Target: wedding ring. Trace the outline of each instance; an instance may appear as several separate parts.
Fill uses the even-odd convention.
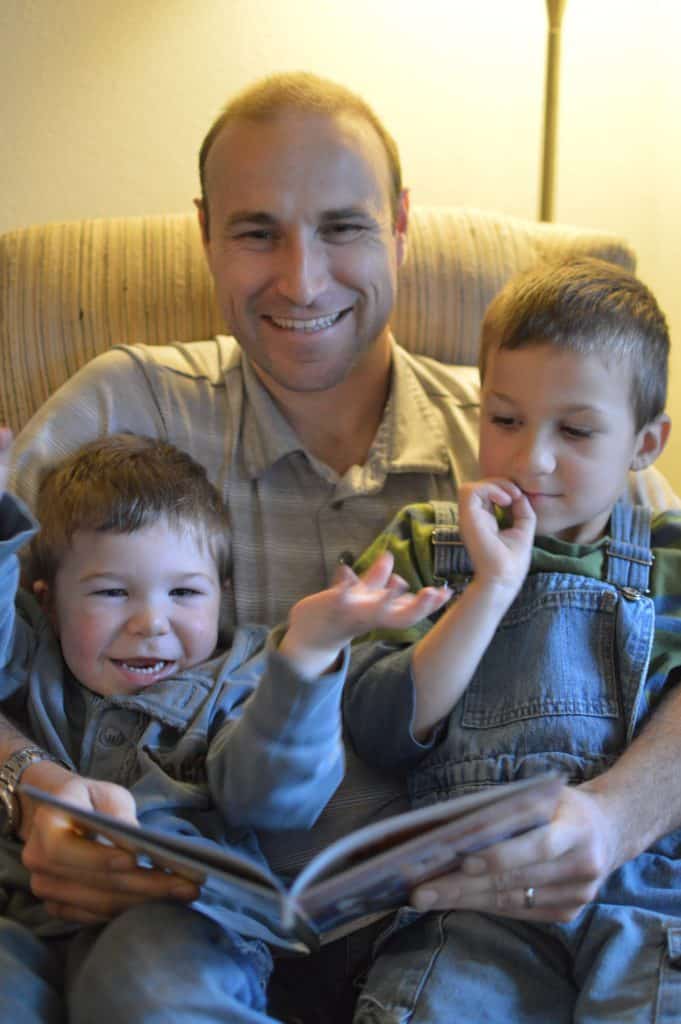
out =
[[[526,909],[531,909],[535,906],[536,898],[536,891],[534,887],[529,887],[524,890],[524,905]]]

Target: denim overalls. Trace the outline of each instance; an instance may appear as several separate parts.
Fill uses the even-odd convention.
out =
[[[501,624],[464,695],[453,710],[433,751],[410,773],[410,793],[415,805],[436,802],[474,789],[559,768],[577,785],[605,771],[631,741],[645,707],[643,696],[655,628],[654,604],[647,594],[650,565],[650,510],[618,503],[612,513],[604,580],[558,572],[531,574]],[[358,1005],[356,1024],[399,1022],[530,1022],[544,1024],[601,1021],[632,1024],[681,1021],[681,838],[677,832],[611,875],[597,898],[569,925],[543,925],[467,911],[420,915],[406,908],[396,917],[391,934],[384,939]],[[455,591],[462,590],[472,569],[452,521],[452,506],[437,505],[433,547],[435,577],[448,580]]]

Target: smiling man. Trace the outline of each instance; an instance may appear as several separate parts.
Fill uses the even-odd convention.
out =
[[[281,622],[296,599],[327,587],[339,563],[358,556],[402,506],[416,500],[455,500],[459,483],[477,476],[478,388],[469,372],[409,354],[396,343],[388,327],[407,244],[408,208],[396,145],[364,100],[342,86],[306,73],[289,73],[260,81],[230,102],[206,135],[200,154],[201,197],[197,203],[206,254],[226,323],[235,336],[162,347],[128,346],[112,350],[92,361],[47,402],[17,440],[13,487],[31,504],[43,469],[88,439],[121,430],[165,438],[200,461],[224,497],[231,519],[233,563],[231,601],[225,611],[233,624]],[[537,847],[527,840],[505,843],[491,869],[486,862],[428,887],[423,904],[494,909],[501,895],[520,907],[525,887],[557,877],[567,905],[579,901],[585,875],[597,873],[620,830],[632,833],[628,776],[606,820],[601,805],[584,793],[581,818],[557,823],[559,835]],[[163,873],[135,871],[116,854],[74,835],[64,821],[26,805],[21,832],[34,888],[61,917],[98,922],[143,899],[166,898],[173,884]],[[366,770],[349,751],[346,781],[311,832],[261,838],[273,869],[293,873],[317,849],[348,830],[404,807],[403,786]],[[25,772],[25,780],[61,795],[74,781],[60,766],[34,760]],[[646,809],[648,834],[668,827],[672,797],[662,814],[659,802],[642,793],[639,806]],[[7,725],[0,735],[0,763],[28,744]],[[79,779],[79,801],[101,807],[102,791]],[[299,987],[304,994],[329,970],[308,963]],[[341,1020],[350,1016],[332,979],[328,987]],[[663,708],[654,718],[674,732],[676,717]],[[118,795],[110,786],[106,809],[115,814]],[[314,1004],[310,1019],[324,1019],[319,1004]],[[345,948],[338,955],[350,965],[353,953]]]

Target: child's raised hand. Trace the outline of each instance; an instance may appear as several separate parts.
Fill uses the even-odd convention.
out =
[[[459,492],[459,514],[462,538],[473,563],[476,579],[486,583],[513,589],[516,593],[528,572],[536,524],[536,516],[530,503],[520,488],[508,479],[482,479],[462,485]],[[511,510],[511,526],[500,526],[494,507]]]
[[[332,587],[302,599],[291,609],[288,628],[279,648],[280,652],[296,665],[301,673],[308,676],[319,675],[332,667],[343,647],[354,638],[375,629],[406,629],[445,605],[451,593],[447,588],[426,587],[415,593],[410,593],[404,580],[393,574],[393,556],[384,551],[359,578],[348,566],[342,566]]]
[[[9,428],[0,426],[0,496],[6,491],[9,475],[9,469],[13,436],[12,432]]]

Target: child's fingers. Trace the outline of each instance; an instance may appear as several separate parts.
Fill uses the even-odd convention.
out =
[[[391,578],[394,561],[393,555],[389,551],[385,551],[380,554],[362,574],[359,578],[364,585],[371,589],[383,589],[387,587]]]
[[[0,452],[8,451],[11,446],[13,438],[13,431],[8,427],[4,426],[0,426]]]

